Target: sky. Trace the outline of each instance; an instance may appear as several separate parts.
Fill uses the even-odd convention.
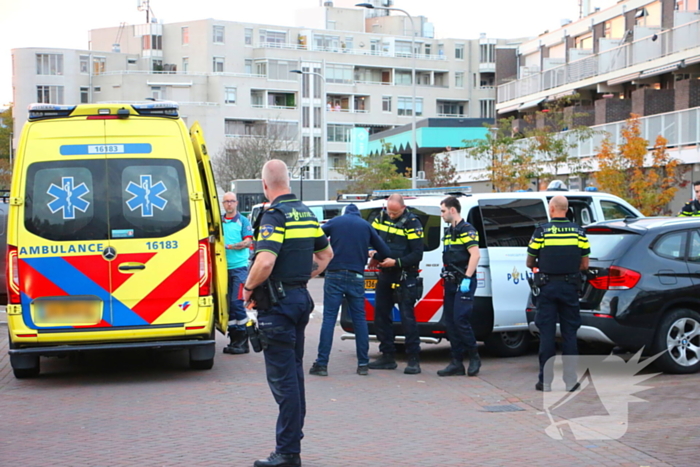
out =
[[[137,0],[0,0],[0,106],[12,101],[11,52],[12,48],[43,47],[87,49],[89,29],[118,26],[122,22],[137,24],[145,22],[145,13],[137,11]],[[493,38],[512,38],[536,36],[548,29],[552,30],[559,27],[562,19],[577,20],[579,13],[579,0],[395,0],[395,7],[405,9],[413,16],[424,15],[434,24],[436,37],[474,39],[481,33]],[[191,0],[151,0],[151,8],[155,17],[167,23],[209,18],[295,27],[295,10],[319,6],[319,0]],[[618,0],[591,0],[592,7],[608,8]]]

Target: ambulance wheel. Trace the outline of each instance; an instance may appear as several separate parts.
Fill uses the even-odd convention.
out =
[[[38,355],[22,355],[10,354],[10,362],[15,378],[19,379],[32,378],[38,376],[40,372],[40,360]],[[16,348],[15,347],[10,340],[9,345],[10,349]]]
[[[191,369],[200,370],[208,370],[213,369],[215,352],[215,343],[193,347],[189,349],[189,365]],[[212,335],[215,332],[212,328]]]
[[[523,355],[527,352],[531,339],[529,332],[523,331],[510,331],[506,332],[495,332],[489,335],[484,341],[488,350],[498,357],[513,357]]]
[[[213,368],[214,362],[214,358],[209,358],[211,359],[201,360],[190,360],[190,367],[191,369],[200,370],[209,370]]]

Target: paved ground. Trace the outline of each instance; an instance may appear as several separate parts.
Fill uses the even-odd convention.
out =
[[[355,375],[354,342],[335,340],[328,378],[307,377],[308,414],[302,455],[305,466],[528,466],[562,465],[571,466],[700,466],[699,432],[700,426],[700,375],[682,376],[660,375],[644,384],[654,388],[636,394],[649,402],[630,404],[628,433],[616,441],[577,441],[569,431],[563,440],[553,440],[544,432],[550,422],[543,410],[543,395],[533,390],[537,368],[536,354],[501,360],[486,355],[480,377],[438,378],[435,373],[448,359],[448,344],[424,346],[421,375],[409,376],[399,371],[373,371],[367,378]],[[185,353],[152,354],[146,353],[92,355],[82,361],[42,359],[42,376],[33,380],[15,380],[8,364],[6,334],[0,327],[0,465],[43,466],[251,466],[254,459],[266,456],[274,447],[274,426],[277,410],[264,378],[262,355],[231,356],[218,354],[214,370],[201,372],[188,370]],[[584,393],[567,404],[565,416],[572,417],[605,413],[593,395]],[[308,329],[306,368],[314,361],[321,316],[315,315]],[[518,412],[490,413],[485,407],[511,405],[524,409]],[[322,280],[314,280],[311,287],[319,305]],[[218,336],[219,352],[226,340]]]

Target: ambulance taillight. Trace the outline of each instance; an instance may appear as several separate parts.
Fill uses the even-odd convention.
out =
[[[206,296],[211,295],[212,269],[210,258],[210,253],[209,238],[200,240],[199,245],[199,296]]]
[[[8,303],[13,304],[20,304],[21,302],[20,291],[18,251],[16,246],[8,245],[7,250],[6,272],[8,299]]]

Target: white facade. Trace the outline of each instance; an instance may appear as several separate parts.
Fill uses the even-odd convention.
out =
[[[410,51],[411,37],[364,32],[363,10],[319,7],[317,17],[308,17],[317,26],[320,18],[334,18],[333,29],[272,26],[210,19],[168,24],[152,23],[94,30],[90,31],[90,50],[27,48],[13,50],[13,77],[16,136],[27,117],[26,105],[39,101],[64,104],[115,101],[133,102],[151,98],[177,101],[188,125],[197,120],[202,124],[211,154],[215,155],[222,149],[227,138],[253,137],[256,126],[272,121],[284,121],[289,133],[296,132],[296,150],[302,150],[300,157],[312,160],[308,176],[321,179],[323,163],[321,139],[320,112],[324,112],[327,125],[325,133],[330,165],[342,165],[349,149],[348,134],[352,127],[364,127],[373,132],[411,123],[410,109],[412,53],[416,53],[418,118],[446,116],[492,119],[495,115],[494,63],[480,63],[479,40],[437,39],[416,36],[416,50]],[[302,88],[302,79],[289,71],[302,68],[315,71],[325,76],[325,99],[320,80],[310,79],[309,98]],[[309,144],[304,144],[303,136],[309,136]]]

